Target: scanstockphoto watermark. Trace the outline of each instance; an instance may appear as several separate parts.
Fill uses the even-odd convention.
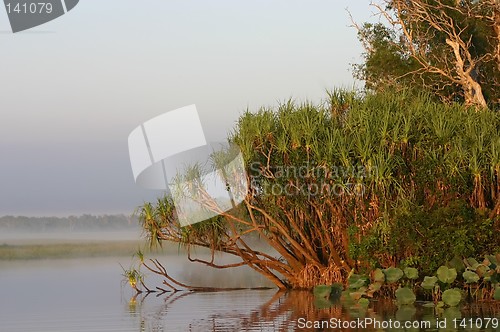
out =
[[[296,195],[307,196],[338,196],[353,195],[360,196],[365,193],[367,180],[377,177],[378,173],[378,169],[374,167],[369,168],[361,165],[337,166],[336,165],[330,166],[305,164],[297,166],[275,166],[271,167],[257,162],[250,163],[250,187],[261,194],[277,196],[292,196]]]

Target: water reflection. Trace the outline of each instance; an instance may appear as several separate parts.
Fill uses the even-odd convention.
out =
[[[241,290],[239,291],[211,292],[181,292],[158,295],[153,294],[133,296],[127,306],[128,313],[140,320],[140,331],[299,331],[446,331],[500,331],[500,306],[491,304],[471,305],[460,308],[437,308],[421,304],[399,307],[389,301],[372,302],[368,307],[335,303],[328,307],[324,304],[316,302],[311,292],[304,291],[280,292],[273,290]]]

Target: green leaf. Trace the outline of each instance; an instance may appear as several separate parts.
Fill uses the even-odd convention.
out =
[[[428,308],[434,308],[435,306],[436,305],[432,302],[427,302],[423,304],[422,303],[422,307],[426,308],[430,307]]]
[[[364,286],[368,283],[368,278],[365,276],[354,274],[352,274],[348,279],[349,289],[356,289],[360,288]]]
[[[482,277],[489,271],[489,267],[485,265],[481,264],[479,264],[475,270],[477,274],[481,277]]]
[[[415,294],[413,292],[410,288],[404,287],[405,288],[400,288],[395,292],[396,298],[397,301],[399,305],[407,305],[412,304],[415,302],[416,298]]]
[[[357,290],[352,292],[350,292],[350,297],[355,301],[361,300],[360,299],[364,296],[362,295],[366,295],[366,287],[362,287]]]
[[[386,280],[389,283],[393,283],[397,281],[402,277],[403,277],[404,273],[401,269],[393,267],[389,267],[389,268],[383,270],[384,274],[385,274]]]
[[[429,276],[425,276],[423,281],[421,284],[422,288],[426,289],[427,290],[432,290],[438,280],[438,278],[434,276],[430,277]]]
[[[473,283],[478,282],[480,278],[478,274],[472,271],[466,270],[462,275],[466,283]]]
[[[329,285],[319,285],[314,287],[313,292],[315,298],[329,298],[332,290],[332,287]]]
[[[468,267],[474,271],[475,271],[479,264],[477,260],[473,258],[468,258],[464,260],[464,262]]]
[[[418,278],[418,270],[416,268],[408,267],[404,269],[404,273],[407,278],[413,280],[414,280]]]
[[[482,263],[488,266],[492,269],[495,269],[499,264],[495,256],[491,255],[486,255],[485,258],[485,262]]]
[[[384,282],[385,280],[385,275],[383,271],[381,269],[377,268],[372,273],[372,278],[374,282]]]
[[[440,266],[437,271],[437,275],[439,280],[444,283],[451,284],[456,279],[457,275],[455,268],[451,268],[451,269],[445,266]]]
[[[459,289],[455,288],[451,289],[449,289],[443,292],[442,295],[442,299],[445,304],[452,307],[456,306],[460,303],[462,295]]]
[[[369,300],[365,298],[362,298],[358,300],[358,304],[363,307],[368,307],[369,303]]]
[[[494,294],[493,298],[496,300],[499,300],[500,302],[500,287],[497,287]]]

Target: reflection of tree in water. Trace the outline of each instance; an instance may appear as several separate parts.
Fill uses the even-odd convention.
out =
[[[399,307],[390,301],[374,301],[366,308],[360,306],[343,304],[338,303],[326,308],[319,308],[312,293],[307,291],[278,292],[273,294],[272,290],[247,290],[243,291],[211,292],[192,292],[184,291],[156,296],[151,295],[140,295],[133,297],[129,305],[129,312],[140,319],[139,331],[174,331],[173,326],[182,324],[183,331],[286,331],[305,330],[298,328],[298,319],[304,319],[310,321],[328,321],[333,318],[348,321],[368,317],[380,321],[387,320],[409,321],[426,320],[435,321],[436,317],[447,318],[450,323],[453,318],[500,317],[500,310],[487,304],[482,305],[466,306],[460,310],[456,308],[440,309],[418,306],[409,306]],[[172,309],[177,306],[186,307],[192,310],[192,315],[185,321]],[[195,304],[206,296],[211,303],[211,307],[202,307],[203,312],[198,312]],[[343,328],[342,331],[378,331],[372,328]],[[333,329],[304,329],[311,331],[328,331]],[[147,305],[158,300],[159,305],[152,307]],[[255,304],[254,308],[250,309],[247,301]],[[424,331],[424,329],[411,329],[411,331]],[[255,301],[262,299],[261,305]],[[483,330],[486,331],[495,331],[495,329]],[[206,314],[202,319],[198,317]],[[456,331],[452,327],[449,331]]]
[[[249,291],[233,291],[229,292],[206,292],[205,294],[213,294],[215,299],[222,294],[227,300],[223,309],[219,308],[216,300],[213,304],[213,313],[208,312],[207,318],[197,318],[194,310],[192,322],[186,322],[185,329],[191,331],[289,331],[297,329],[297,319],[302,318],[309,320],[328,320],[332,317],[346,319],[349,315],[345,308],[339,305],[319,310],[315,307],[313,294],[307,291],[277,292],[266,301],[252,310],[246,312],[245,308],[237,308],[238,302],[244,301]],[[129,310],[131,314],[138,315],[141,321],[140,331],[170,331],[169,322],[177,320],[179,317],[169,317],[170,309],[189,297],[193,301],[192,295],[199,295],[205,292],[186,292],[175,292],[168,295],[162,295],[162,304],[151,311],[146,308],[148,301],[153,300],[153,294],[139,295],[132,298],[129,304]],[[234,305],[230,304],[232,295],[240,297],[240,301],[235,301]],[[268,289],[263,295],[271,294]]]

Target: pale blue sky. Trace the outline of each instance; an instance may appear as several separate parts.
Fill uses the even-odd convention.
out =
[[[320,101],[326,88],[353,86],[350,63],[358,62],[362,51],[344,8],[348,8],[359,22],[370,19],[371,11],[368,0],[341,1],[313,0],[226,0],[162,0],[82,0],[69,14],[25,32],[11,34],[5,9],[0,11],[0,215],[63,215],[87,213],[130,213],[136,206],[162,193],[140,189],[134,183],[128,157],[127,135],[139,124],[161,113],[190,104],[196,104],[208,139],[215,140],[225,137],[240,113],[249,107],[252,111],[263,105],[273,105],[290,97]]]

